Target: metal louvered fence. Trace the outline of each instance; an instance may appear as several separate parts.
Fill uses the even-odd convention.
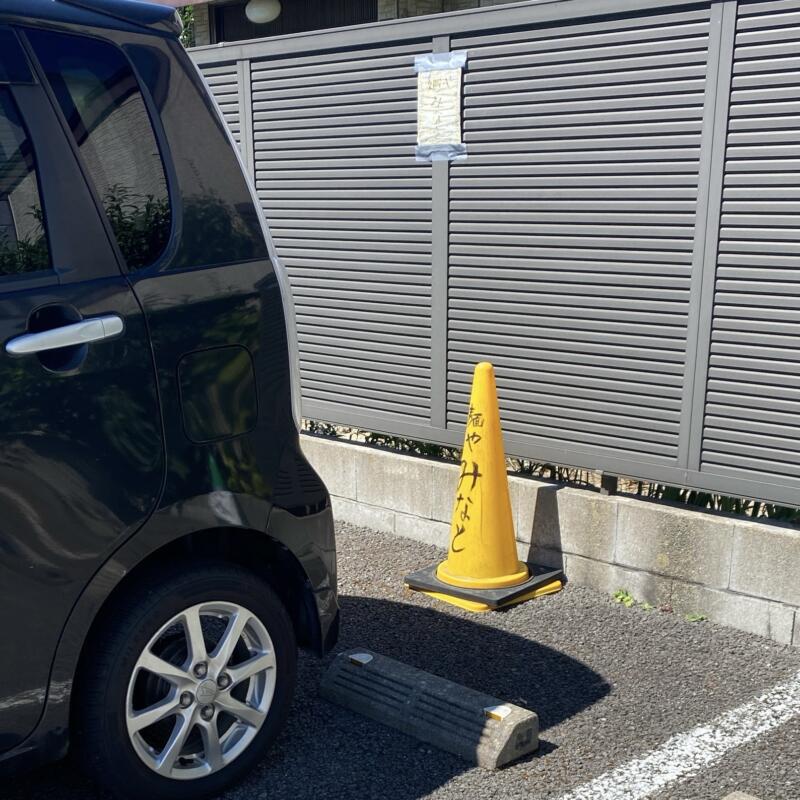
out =
[[[307,417],[446,444],[460,445],[472,366],[489,359],[497,369],[507,449],[513,455],[786,504],[800,504],[800,0],[673,2],[654,0],[564,0],[536,2],[192,50],[242,150],[292,285],[298,328],[304,412]],[[416,54],[453,49],[469,53],[464,78],[464,162],[416,163]]]

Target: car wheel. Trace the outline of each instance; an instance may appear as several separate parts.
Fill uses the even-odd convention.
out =
[[[185,569],[160,572],[115,603],[82,660],[77,699],[75,742],[80,758],[90,776],[119,796],[155,800],[183,800],[214,796],[241,779],[256,765],[281,729],[291,704],[296,674],[296,646],[293,627],[283,606],[268,584],[250,572],[236,567],[197,562]]]

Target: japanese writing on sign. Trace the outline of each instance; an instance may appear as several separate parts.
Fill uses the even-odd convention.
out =
[[[475,446],[483,439],[484,415],[470,406],[468,417],[464,451],[462,457],[456,502],[453,520],[454,529],[451,538],[451,552],[456,553],[462,552],[464,548],[459,543],[459,539],[467,532],[467,525],[472,519],[472,512],[475,506],[474,493],[483,477],[478,462],[471,457]]]
[[[417,88],[418,92],[417,109],[418,115],[416,157],[417,161],[445,161],[462,160],[467,157],[467,146],[462,140],[462,81],[467,59],[467,51],[456,51],[419,54],[415,56],[415,68],[418,77]]]
[[[461,127],[461,94],[462,70],[458,68],[422,72],[418,73],[418,132],[417,136],[419,145],[436,145],[460,143],[462,138]]]

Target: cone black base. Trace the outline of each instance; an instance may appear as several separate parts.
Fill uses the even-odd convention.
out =
[[[484,606],[489,610],[493,610],[514,604],[534,596],[538,589],[545,593],[549,585],[564,581],[563,571],[529,564],[530,578],[523,583],[513,587],[496,589],[471,589],[453,586],[438,579],[436,575],[437,564],[406,576],[404,583],[411,589],[427,593],[444,600],[452,597],[454,604],[466,607],[457,601]],[[557,591],[559,587],[550,591]]]

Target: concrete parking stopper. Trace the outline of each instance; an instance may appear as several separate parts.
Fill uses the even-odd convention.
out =
[[[323,678],[320,691],[324,698],[456,755],[487,769],[496,769],[538,750],[538,716],[533,712],[365,649],[353,649],[338,655]]]

